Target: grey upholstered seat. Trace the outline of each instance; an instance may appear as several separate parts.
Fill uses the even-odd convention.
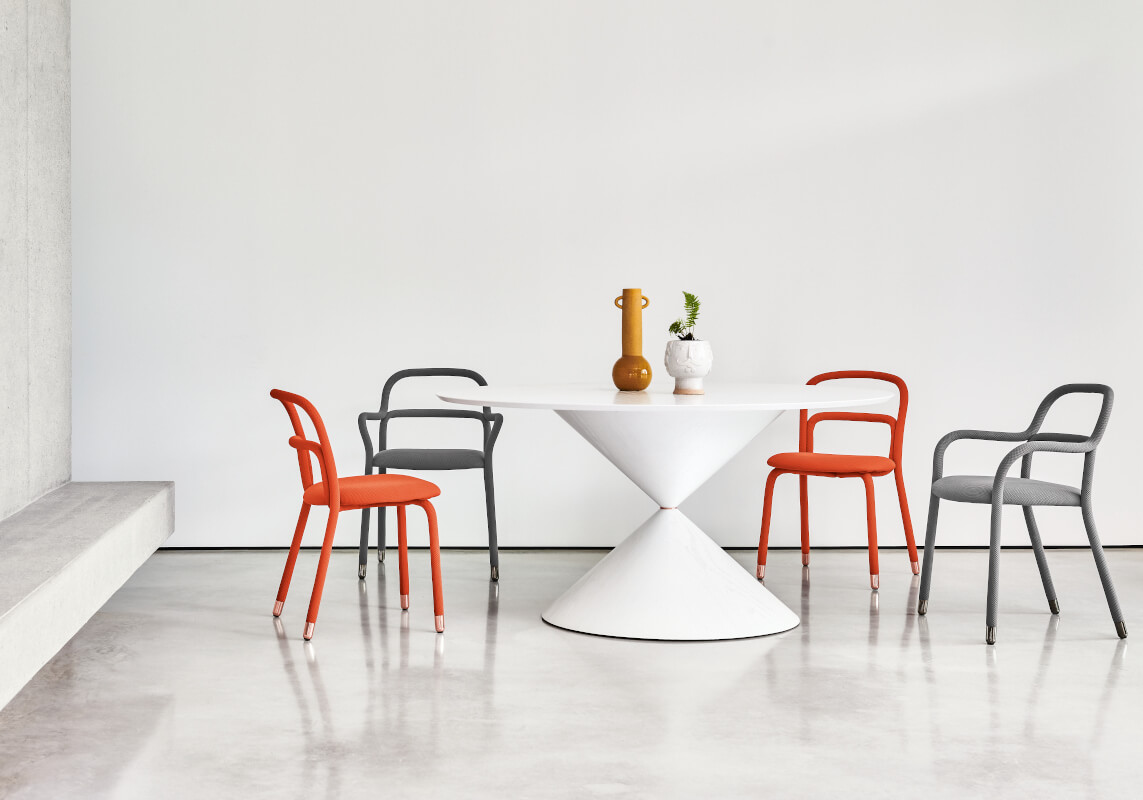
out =
[[[1019,432],[968,430],[953,431],[942,438],[934,450],[933,473],[924,558],[917,612],[920,616],[927,613],[935,550],[935,540],[940,499],[991,505],[991,520],[985,643],[994,645],[997,620],[1001,531],[1004,504],[1021,506],[1050,611],[1058,615],[1059,606],[1033,510],[1034,506],[1080,506],[1086,532],[1109,609],[1119,638],[1126,638],[1126,626],[1095,525],[1091,497],[1096,449],[1107,427],[1114,398],[1111,388],[1101,384],[1069,384],[1054,389],[1041,402],[1029,427]],[[1003,457],[994,476],[943,476],[945,452],[952,443],[961,439],[1021,443]],[[1103,402],[1091,435],[1040,432],[1052,404],[1062,396],[1077,393],[1102,395]],[[1085,456],[1081,489],[1031,478],[1032,458],[1036,452],[1073,453]],[[1020,478],[1007,476],[1017,461],[1021,461]]]
[[[443,408],[415,409],[390,409],[391,393],[396,383],[407,378],[432,377],[457,377],[469,379],[483,387],[488,384],[481,375],[471,370],[452,368],[403,369],[389,377],[383,388],[379,411],[359,414],[358,424],[365,451],[365,474],[384,473],[388,470],[441,470],[482,469],[484,477],[491,580],[498,580],[499,570],[493,472],[493,448],[503,422],[503,415],[492,412],[490,407],[482,407],[481,411]],[[392,420],[411,418],[471,419],[480,422],[483,429],[483,449],[419,448],[387,448],[388,425]],[[369,535],[370,509],[362,509],[358,577],[365,578]],[[384,508],[378,508],[377,560],[383,561],[386,547],[386,513]],[[369,422],[378,422],[376,449],[369,431]]]
[[[482,451],[466,449],[388,449],[376,454],[373,460],[373,466],[385,469],[444,470],[483,468],[485,461]]]
[[[1003,504],[1025,506],[1081,506],[1081,494],[1079,490],[1070,486],[1039,480],[1019,478],[1008,478],[1004,485]],[[992,504],[994,476],[957,475],[940,478],[932,484],[932,492],[937,498],[958,502]]]

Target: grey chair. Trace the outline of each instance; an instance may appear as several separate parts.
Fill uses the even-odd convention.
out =
[[[1113,392],[1109,386],[1098,384],[1069,384],[1057,388],[1048,394],[1040,404],[1029,427],[1022,432],[1000,432],[969,430],[954,431],[943,437],[934,449],[933,478],[917,614],[926,615],[932,575],[939,500],[992,505],[986,621],[986,644],[995,644],[997,616],[1001,520],[1003,505],[1021,505],[1051,614],[1059,614],[1059,606],[1033,511],[1033,506],[1080,506],[1087,535],[1117,634],[1121,639],[1127,636],[1125,623],[1096,528],[1091,503],[1096,449],[1106,429],[1113,403]],[[1013,442],[1024,442],[1005,455],[994,476],[942,476],[945,450],[953,442],[961,439]],[[1061,397],[1075,392],[1103,395],[1101,410],[1091,435],[1039,432],[1051,405]],[[1034,452],[1051,452],[1084,454],[1084,465],[1081,488],[1077,488],[1030,478]],[[1008,478],[1008,472],[1017,460],[1021,460],[1020,478]]]
[[[384,385],[380,407],[377,412],[364,412],[359,415],[358,424],[365,449],[365,474],[373,474],[374,469],[383,475],[388,469],[409,470],[437,470],[482,469],[484,474],[491,579],[498,582],[499,574],[492,454],[503,420],[503,414],[492,413],[490,407],[483,407],[481,411],[437,408],[429,409],[389,409],[390,398],[394,385],[402,379],[417,377],[459,377],[471,379],[479,385],[486,386],[487,382],[481,375],[471,370],[454,368],[423,368],[402,370],[392,375]],[[392,449],[387,447],[387,429],[389,421],[397,418],[462,418],[480,420],[484,429],[482,449]],[[365,578],[369,535],[370,509],[362,509],[359,555],[359,578]],[[386,542],[386,517],[384,508],[378,508],[378,562],[384,562]],[[377,446],[375,451],[368,427],[371,421],[379,422]]]

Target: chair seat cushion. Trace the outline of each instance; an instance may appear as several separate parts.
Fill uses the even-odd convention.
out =
[[[482,451],[465,449],[387,449],[376,454],[373,460],[373,466],[385,468],[424,470],[446,470],[480,468],[484,467],[484,455]]]
[[[845,475],[874,474],[884,474],[892,471],[896,464],[887,457],[803,452],[777,453],[766,462],[772,467],[793,472],[817,473],[836,476]]]
[[[338,479],[341,507],[367,507],[379,505],[407,503],[418,500],[426,500],[440,495],[439,487],[428,481],[407,475],[388,474],[380,475],[352,476]],[[312,505],[329,505],[328,492],[324,482],[318,482],[304,491],[304,501]]]
[[[1052,506],[1078,506],[1082,503],[1079,490],[1070,486],[1032,479],[1008,478],[1005,483],[1003,501],[1005,505]],[[934,481],[931,492],[938,498],[959,502],[991,504],[994,476],[948,476]]]

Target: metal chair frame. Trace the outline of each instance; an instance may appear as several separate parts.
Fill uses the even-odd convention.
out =
[[[838,473],[774,468],[769,474],[766,484],[756,577],[760,580],[764,579],[774,485],[779,475],[796,473],[799,477],[801,524],[801,546],[803,566],[809,566],[809,522],[808,477],[861,477],[864,483],[866,494],[870,584],[872,589],[879,589],[879,568],[877,542],[875,497],[872,477],[894,473],[902,519],[913,575],[919,571],[918,557],[901,469],[904,426],[908,403],[908,388],[902,379],[889,373],[870,371],[836,371],[818,375],[807,381],[807,386],[838,379],[872,379],[894,384],[899,391],[898,416],[851,412],[821,412],[810,416],[804,408],[799,413],[799,453],[814,453],[813,435],[816,424],[825,421],[852,421],[888,424],[891,434],[889,457],[894,466],[891,470],[868,472]]]
[[[401,380],[417,377],[466,377],[481,386],[487,386],[487,381],[476,371],[458,368],[418,368],[398,371],[391,376],[384,385],[380,406],[377,412],[362,412],[357,419],[365,451],[365,475],[371,475],[376,468],[379,474],[385,474],[387,467],[375,467],[374,459],[387,449],[388,424],[390,420],[405,418],[454,418],[479,420],[482,424],[484,433],[482,449],[491,580],[499,581],[499,570],[493,465],[493,449],[503,423],[503,414],[492,412],[490,407],[483,407],[481,411],[437,408],[431,409],[389,409],[390,399],[393,388]],[[370,509],[362,509],[359,551],[359,578],[364,579],[367,571]],[[379,509],[378,518],[377,561],[384,562],[386,549],[386,516],[383,509]],[[379,422],[377,445],[375,450],[368,426],[370,422]],[[445,466],[419,469],[457,469],[476,468],[464,466],[455,467]]]
[[[933,485],[943,477],[945,451],[952,443],[961,439],[1006,442],[1023,442],[1005,455],[995,473],[992,483],[988,586],[985,641],[990,645],[995,643],[997,622],[1002,513],[1009,472],[1017,460],[1021,461],[1021,479],[1030,479],[1033,454],[1037,452],[1084,454],[1083,478],[1079,491],[1082,519],[1117,634],[1121,638],[1127,638],[1126,626],[1095,524],[1091,501],[1096,449],[1106,430],[1113,404],[1114,394],[1111,388],[1102,384],[1067,384],[1052,390],[1041,402],[1029,427],[1019,432],[960,430],[950,432],[938,442],[933,455]],[[1094,429],[1090,435],[1062,433],[1041,433],[1040,429],[1051,407],[1062,396],[1078,393],[1102,395],[1103,401]],[[917,612],[921,615],[927,614],[934,559],[936,530],[940,498],[933,492],[930,498],[923,569]],[[1036,502],[1021,506],[1051,614],[1059,614],[1059,606],[1042,542],[1032,509]]]
[[[333,452],[324,423],[312,402],[299,395],[275,389],[269,394],[284,406],[290,418],[294,434],[288,442],[297,451],[303,494],[314,485],[311,454],[317,458],[321,480],[326,488],[329,513],[303,635],[304,640],[311,640],[315,628],[338,519],[340,512],[374,507],[343,504]],[[376,503],[376,507],[396,506],[398,515],[400,592],[402,610],[409,609],[409,572],[407,558],[406,520],[405,507],[410,504],[420,506],[426,513],[430,542],[435,624],[438,633],[444,630],[443,594],[437,521],[434,505],[425,497],[399,502]],[[301,509],[273,609],[273,617],[279,617],[282,613],[311,507],[304,494]],[[307,439],[298,411],[299,407],[307,414],[318,437],[318,442]],[[431,492],[439,492],[436,486],[422,481]],[[387,480],[378,476],[377,481]]]

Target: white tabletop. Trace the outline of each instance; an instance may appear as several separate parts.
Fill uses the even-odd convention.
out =
[[[579,411],[659,410],[696,407],[712,410],[776,410],[837,408],[869,405],[890,400],[896,397],[891,390],[867,388],[831,382],[821,385],[752,383],[732,384],[708,384],[704,395],[674,395],[670,389],[624,392],[598,385],[500,386],[477,386],[438,394],[442,400],[465,405]]]

